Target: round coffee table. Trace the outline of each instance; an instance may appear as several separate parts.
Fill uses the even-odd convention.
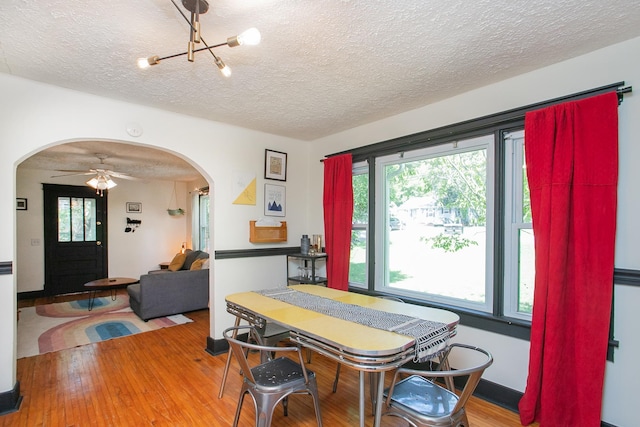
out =
[[[97,292],[103,290],[110,290],[112,300],[115,301],[117,297],[117,289],[133,284],[138,283],[140,279],[120,277],[113,278],[104,278],[85,283],[84,287],[90,291],[90,296],[88,308],[88,312],[92,310]]]

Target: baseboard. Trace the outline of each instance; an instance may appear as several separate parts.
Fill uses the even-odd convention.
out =
[[[229,347],[228,342],[224,339],[215,339],[209,336],[207,338],[207,346],[205,350],[210,354],[214,356],[220,355],[228,352]]]
[[[15,412],[19,410],[22,400],[22,396],[20,396],[20,383],[17,381],[12,390],[0,393],[0,416]]]
[[[518,413],[518,404],[524,393],[522,393],[499,384],[494,383],[487,380],[481,379],[474,392],[474,396],[516,413]],[[601,427],[617,427],[614,425],[601,421]]]
[[[523,395],[523,393],[517,391],[496,383],[487,380],[481,379],[475,390],[474,395],[484,400],[492,403],[516,413],[518,412],[518,404]]]
[[[17,293],[17,300],[33,299],[40,298],[47,296],[44,290],[37,290],[39,291],[35,291],[21,292]]]

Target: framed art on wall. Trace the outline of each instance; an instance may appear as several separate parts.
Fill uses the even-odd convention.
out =
[[[286,210],[286,187],[284,186],[269,184],[265,184],[265,216],[273,216],[284,217]]]
[[[142,211],[142,203],[140,202],[126,202],[126,212],[129,213],[141,213]]]
[[[269,179],[282,181],[286,181],[287,163],[287,155],[286,153],[265,149],[265,179]]]
[[[17,198],[16,201],[16,210],[27,210],[27,199],[25,198]]]

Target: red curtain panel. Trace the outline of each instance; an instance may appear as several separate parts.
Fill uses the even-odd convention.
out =
[[[325,233],[325,249],[328,256],[327,261],[327,269],[328,287],[348,291],[348,283],[353,206],[352,167],[352,160],[351,153],[328,158],[324,160],[324,189],[323,198]]]
[[[618,139],[617,94],[613,92],[530,112],[525,116],[525,145],[526,167],[531,197],[532,220],[535,240],[535,286],[530,348],[529,372],[525,392],[519,404],[520,416],[523,426],[539,420],[541,427],[574,426],[599,427],[601,423],[601,409],[613,286],[614,253],[616,225],[618,166]]]

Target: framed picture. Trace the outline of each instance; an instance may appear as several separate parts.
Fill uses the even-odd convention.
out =
[[[142,203],[140,202],[126,202],[126,212],[129,213],[141,213],[142,211]]]
[[[265,149],[265,179],[269,179],[282,181],[286,181],[287,163],[287,155],[286,153]]]
[[[16,210],[27,210],[27,199],[25,198],[17,198],[16,201]]]
[[[284,186],[269,184],[265,184],[265,216],[273,216],[284,217],[286,210],[286,187]]]

